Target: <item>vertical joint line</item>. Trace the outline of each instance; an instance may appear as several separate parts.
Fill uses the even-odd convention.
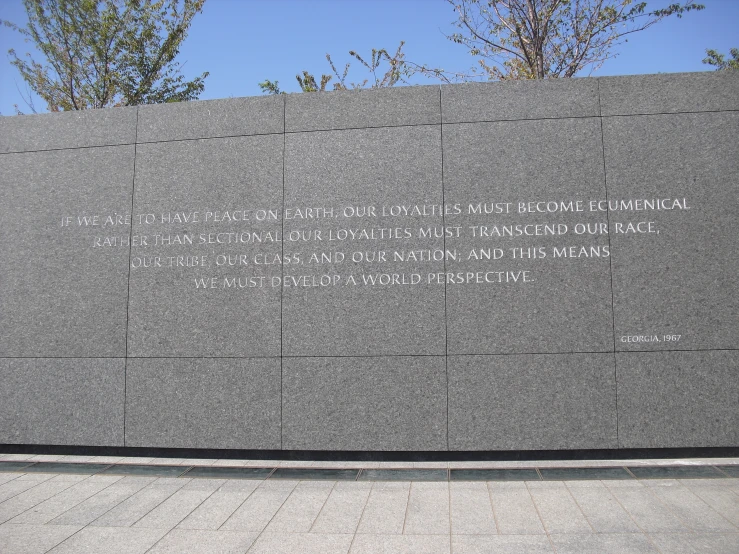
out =
[[[609,229],[608,237],[609,249],[609,269],[612,304],[611,303],[612,315],[613,351],[614,369],[616,428],[617,448],[620,444],[619,435],[618,387],[617,374],[616,345],[615,310],[615,299],[613,283],[613,270],[612,265],[613,251],[611,241],[610,211],[607,181],[607,170],[605,146],[605,140],[603,128],[603,120],[601,104],[600,85],[599,79],[596,79],[597,87],[602,150],[604,179],[604,186],[607,208],[606,212],[608,229]]]
[[[283,353],[284,335],[283,328],[283,323],[284,319],[283,312],[283,301],[284,289],[283,285],[284,279],[284,264],[281,264],[280,303],[280,321],[281,325],[280,346],[280,449],[283,450]],[[285,188],[286,143],[286,95],[283,94],[283,130],[282,183],[281,230],[281,238],[284,238]],[[281,243],[282,255],[282,260],[284,260],[284,239]]]
[[[131,209],[130,214],[131,220],[129,232],[129,247],[127,288],[126,309],[125,338],[124,377],[123,433],[123,446],[126,447],[126,425],[127,385],[127,377],[129,318],[130,296],[131,265],[132,249],[132,240],[134,220],[135,172],[136,174],[136,165],[138,134],[139,109],[137,105],[136,110],[136,115],[133,164],[131,199]]]
[[[445,334],[445,367],[446,389],[446,438],[447,450],[449,450],[449,387],[448,364],[448,331],[447,308],[446,258],[445,207],[444,167],[443,128],[442,101],[442,89],[439,85],[440,130],[440,148],[442,199],[442,221],[443,243],[443,264],[445,277],[444,288],[444,312]]]

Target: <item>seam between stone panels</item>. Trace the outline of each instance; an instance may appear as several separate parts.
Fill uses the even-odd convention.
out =
[[[443,246],[444,256],[443,260],[444,274],[446,275],[447,270],[446,261],[445,205],[444,160],[443,131],[442,96],[441,85],[439,87],[439,107],[440,145],[441,178],[442,200],[442,216]],[[448,362],[448,330],[447,307],[447,281],[445,278],[444,287],[444,313],[445,335],[445,354],[444,358],[445,364],[446,396],[446,449],[449,450],[449,385]]]
[[[254,137],[267,136],[275,136],[285,134],[281,132],[268,132],[266,133],[252,133],[229,135],[222,135],[202,137],[181,138],[173,139],[142,141],[136,143],[139,144],[159,144],[175,142],[188,142],[202,140],[214,140],[232,138]]]
[[[284,298],[284,264],[280,264],[281,270],[280,297],[280,363],[280,450],[283,450],[283,359],[284,337],[283,324],[284,326],[283,306]],[[281,238],[285,236],[284,218],[285,210],[285,182],[286,160],[286,95],[282,95],[283,111],[283,130],[282,175],[282,198],[281,231]],[[284,239],[281,243],[281,258],[284,262]]]
[[[611,235],[609,231],[608,237],[609,250],[610,254],[608,259],[609,263],[609,270],[611,294],[612,325],[613,341],[614,376],[615,396],[616,426],[616,447],[618,448],[620,443],[619,434],[618,392],[617,368],[616,357],[616,340],[615,317],[615,299],[613,283],[613,270],[612,265],[613,251],[611,241]],[[599,81],[597,80],[598,109],[601,116],[599,118],[601,137],[603,168],[604,186],[607,210],[606,209],[607,225],[610,232],[610,212],[608,200],[607,170],[605,144],[605,140],[603,126],[602,110],[600,98],[600,94]]]
[[[129,247],[128,270],[127,289],[126,312],[125,339],[124,379],[123,418],[123,446],[126,447],[126,421],[127,415],[126,411],[127,403],[127,373],[128,351],[129,318],[130,298],[131,264],[133,227],[134,223],[134,209],[135,183],[138,130],[139,108],[137,105],[136,110],[135,139],[134,146],[133,170],[131,196],[131,214],[129,234]]]
[[[59,148],[52,148],[32,150],[5,152],[0,153],[0,155],[25,154],[44,152],[52,152],[63,151],[80,150],[98,148],[106,148],[122,146],[130,146],[135,145],[135,142],[131,143],[120,143],[110,144],[94,145]]]
[[[601,115],[602,118],[621,117],[637,117],[641,116],[664,115],[698,114],[713,113],[738,113],[739,109],[726,109],[724,110],[715,110],[693,111],[688,110],[686,111],[664,112],[650,112],[640,113],[618,114]]]
[[[296,131],[286,131],[285,134],[301,134],[325,132],[333,132],[348,131],[370,129],[389,129],[398,128],[421,127],[428,127],[439,126],[438,122],[434,123],[419,123],[395,125],[386,125],[351,127],[332,128]]]

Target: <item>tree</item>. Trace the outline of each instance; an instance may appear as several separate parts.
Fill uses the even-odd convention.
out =
[[[323,73],[319,83],[313,74],[304,70],[302,74],[295,75],[302,92],[324,92],[332,79],[336,76],[336,81],[333,85],[333,90],[347,90],[363,88],[380,88],[391,87],[400,82],[406,82],[404,77],[412,74],[415,65],[405,61],[405,55],[402,50],[405,43],[402,40],[393,56],[386,49],[372,49],[370,57],[366,60],[354,50],[348,54],[368,70],[370,76],[361,81],[353,82],[347,80],[350,68],[352,62],[346,63],[341,74],[337,69],[330,55],[326,53],[326,58],[331,68],[333,75]],[[280,94],[281,92],[278,81],[267,80],[258,84],[264,94]],[[386,63],[387,67],[382,69]]]
[[[716,70],[739,70],[739,48],[730,48],[731,59],[726,60],[724,54],[720,53],[715,50],[709,49],[706,50],[707,57],[702,60],[702,63],[715,66]]]
[[[19,32],[45,56],[45,64],[34,60],[29,53],[21,58],[14,50],[10,50],[11,63],[17,68],[27,85],[47,103],[49,112],[181,101],[196,99],[203,90],[207,72],[190,81],[185,80],[175,59],[195,15],[201,11],[205,0],[23,0],[29,19],[25,28],[3,20],[4,25]]]
[[[614,47],[626,41],[628,35],[645,30],[665,18],[673,15],[680,17],[689,11],[705,9],[702,5],[689,0],[647,12],[647,3],[630,0],[447,0],[454,8],[458,16],[457,27],[462,31],[449,36],[451,40],[466,47],[471,55],[478,58],[482,75],[492,80],[573,77],[585,68],[598,69],[606,60],[615,56]],[[451,80],[447,72],[424,68],[424,72],[443,79]],[[464,81],[470,75],[450,74]],[[472,74],[480,75],[479,69]]]

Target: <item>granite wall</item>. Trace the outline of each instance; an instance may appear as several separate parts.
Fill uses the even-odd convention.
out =
[[[0,119],[0,444],[311,450],[455,451],[739,446],[739,73],[727,72],[421,87],[232,99]]]

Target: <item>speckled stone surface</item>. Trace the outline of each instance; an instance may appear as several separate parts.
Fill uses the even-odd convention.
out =
[[[0,358],[0,444],[96,445],[103,446],[123,446],[124,380],[125,358],[32,358],[18,359]]]
[[[129,359],[127,370],[126,419],[126,446],[189,448],[280,449],[280,359],[202,359],[154,358],[149,359]]]
[[[703,447],[736,446],[739,442],[739,351],[671,352],[639,352],[617,353],[618,402],[619,408],[619,448]]]
[[[493,83],[473,83],[461,85],[441,85],[443,123],[517,120],[526,119],[539,119],[598,116],[598,102],[597,83],[595,79],[554,79],[539,81],[509,81]]]
[[[440,123],[440,99],[439,86],[419,86],[366,90],[338,91],[330,94],[291,94],[286,96],[286,132],[394,126],[434,124]]]
[[[739,77],[733,71],[687,74],[412,87],[220,100],[0,119],[0,440],[17,444],[122,444],[125,425],[125,445],[147,447],[398,451],[535,450],[737,446],[737,345],[739,341],[739,193]]]
[[[441,227],[442,216],[431,214],[426,216],[401,213],[395,217],[383,215],[383,205],[389,211],[393,206],[438,205],[442,203],[439,126],[410,127],[290,134],[286,137],[285,209],[323,206],[328,217],[317,219],[285,219],[284,234],[289,239],[294,235],[297,240],[284,243],[285,257],[299,253],[302,264],[282,267],[286,286],[283,290],[283,354],[292,356],[430,354],[445,354],[444,286],[426,281],[428,273],[443,272],[444,261],[422,260],[422,252],[410,260],[409,251],[443,252],[443,238],[419,236],[420,228]],[[320,286],[321,278],[330,280],[331,286]],[[325,263],[321,253],[330,257]],[[387,261],[378,262],[382,254]]]
[[[687,73],[604,77],[598,79],[602,116],[638,114],[657,114],[664,113],[739,110],[739,75],[732,71]]]
[[[448,361],[449,385],[449,450],[547,450],[601,448],[617,448],[616,391],[614,373],[614,358],[612,354],[601,354],[482,356],[449,356]]]
[[[0,219],[3,229],[0,251],[2,266],[0,281],[0,356],[69,356],[74,357],[125,356],[125,336],[128,277],[128,250],[126,246],[130,228],[125,219],[131,210],[134,157],[134,146],[120,146],[0,155]],[[110,246],[102,246],[105,237],[115,237]]]
[[[276,259],[282,254],[280,213],[282,204],[282,136],[272,135],[138,145],[137,155],[133,234],[142,238],[132,247],[128,339],[128,356],[280,356],[280,266]],[[151,214],[154,223],[146,224],[146,214]],[[270,209],[275,215],[274,219],[265,219]]]
[[[461,228],[460,237],[446,238],[446,248],[458,251],[460,260],[447,263],[447,270],[456,276],[446,286],[448,354],[478,354],[612,351],[613,347],[609,253],[606,213],[589,211],[590,200],[605,199],[600,123],[596,118],[443,125],[445,203],[458,206],[461,213],[445,216],[445,225]],[[545,213],[529,212],[529,202],[542,209]],[[572,204],[572,211],[564,211],[563,204]],[[547,212],[550,201],[554,211]]]
[[[739,239],[736,226],[739,202],[736,186],[739,181],[739,112],[728,113],[676,114],[604,119],[604,132],[609,199],[621,208],[623,201],[655,198],[670,209],[617,209],[610,212],[611,233],[616,343],[617,350],[638,350],[736,348],[739,341]],[[636,227],[641,223],[641,230],[649,230],[650,221],[653,232],[640,233]],[[665,336],[680,336],[679,341],[665,340]],[[618,222],[624,232],[615,233]],[[647,337],[650,342],[639,342],[639,337]],[[630,231],[629,222],[636,232]]]
[[[236,98],[141,106],[139,109],[137,142],[149,142],[262,134],[282,133],[284,129],[284,99],[279,95],[264,97]]]
[[[284,358],[283,366],[283,449],[353,450],[446,450],[446,377],[444,357],[431,356],[415,357],[375,357],[362,358],[341,357],[331,358]]]
[[[77,148],[82,147],[134,144],[136,135],[136,107],[93,110],[86,110],[62,113],[0,117],[0,153]]]

